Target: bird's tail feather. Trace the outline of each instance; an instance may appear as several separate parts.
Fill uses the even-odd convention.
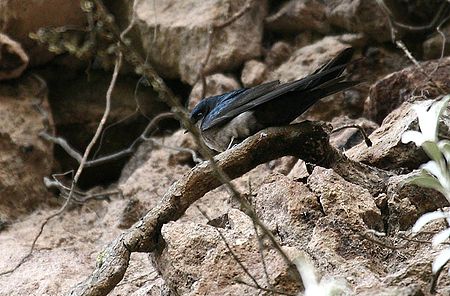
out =
[[[336,77],[340,77],[340,75],[345,71],[346,67],[350,62],[354,53],[354,48],[350,47],[343,50],[335,57],[330,60],[325,64],[314,71],[312,75],[321,73],[326,72],[330,72],[322,75],[315,79],[311,81],[306,85],[296,90],[304,90],[318,86],[329,81],[333,81]]]

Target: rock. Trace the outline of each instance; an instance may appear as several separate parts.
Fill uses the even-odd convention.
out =
[[[450,42],[449,38],[450,34],[450,24],[446,24],[441,30],[442,34],[444,34],[445,38],[438,32],[435,33],[425,40],[423,44],[423,57],[425,60],[432,59],[437,59],[441,57],[441,55],[446,56],[450,54]],[[442,51],[444,45],[444,53]]]
[[[237,89],[241,87],[237,79],[230,75],[226,75],[218,73],[219,74],[214,74],[206,77],[206,90],[203,97],[207,97],[221,94]],[[189,97],[189,104],[188,109],[191,110],[195,107],[196,104],[200,102],[202,93],[202,81],[198,81],[194,86]]]
[[[322,274],[346,281],[353,291],[361,290],[361,286],[366,287],[384,286],[379,278],[384,275],[386,256],[391,252],[362,238],[358,233],[365,231],[353,220],[342,216],[328,215],[320,218],[316,221],[314,231],[306,247],[307,252],[312,256],[316,267]],[[392,261],[389,266],[393,266]],[[356,291],[354,295],[359,295]]]
[[[339,36],[326,37],[308,46],[301,47],[294,51],[289,59],[268,75],[267,81],[278,79],[284,82],[290,81],[304,77],[311,73],[317,68],[346,48],[350,46],[349,44],[342,42],[349,39],[347,37]],[[349,90],[328,97],[321,100],[308,110],[305,114],[301,116],[302,119],[319,120],[331,120],[333,117],[349,113],[348,109],[354,109],[353,104],[362,105],[362,100],[357,92],[356,94]],[[356,99],[351,98],[355,95]],[[357,100],[357,103],[352,102]]]
[[[256,60],[250,60],[245,63],[241,75],[241,80],[243,84],[244,87],[252,87],[260,84],[265,80],[267,73],[267,67],[268,66],[263,63]]]
[[[421,164],[427,161],[427,157],[423,151],[412,143],[406,145],[401,142],[401,136],[406,130],[416,129],[417,125],[417,116],[415,112],[412,108],[414,104],[406,102],[388,115],[384,120],[380,127],[373,132],[370,137],[373,144],[371,148],[362,143],[352,148],[344,153],[350,158],[379,168],[388,169],[398,169],[402,168],[415,169]],[[430,105],[432,101],[426,101],[421,104]]]
[[[21,45],[10,38],[6,35],[0,33],[0,80],[11,79],[19,77],[28,66],[29,59],[27,55],[22,48]]]
[[[300,247],[306,245],[311,237],[317,219],[323,216],[320,205],[315,194],[311,192],[305,184],[291,180],[290,178],[280,174],[274,174],[267,177],[262,185],[259,189],[256,196],[252,198],[252,202],[258,216],[266,225],[272,231],[277,233],[281,240],[281,244],[294,245]]]
[[[57,127],[58,135],[63,137],[74,147],[79,151],[83,151],[93,136],[104,113],[106,92],[111,80],[111,73],[91,70],[88,77],[84,75],[79,75],[75,72],[68,71],[64,68],[50,68],[51,75],[47,73],[50,91],[49,98]],[[131,75],[120,75],[118,79],[111,97],[111,110],[101,142],[101,147],[96,154],[97,157],[118,152],[128,147],[142,132],[150,119],[162,112],[167,110],[167,106],[160,101],[157,95],[150,87],[136,86],[138,78]],[[123,158],[97,167],[85,168],[78,184],[84,188],[117,180],[121,170],[127,159]],[[70,170],[78,165],[67,153],[58,147],[55,152],[63,170]],[[138,105],[140,110],[136,111]]]
[[[146,1],[138,2],[136,6],[136,16],[141,35],[143,47],[148,53],[149,60],[159,73],[167,78],[179,78],[191,85],[195,83],[200,69],[198,64],[206,57],[208,44],[208,30],[211,25],[225,21],[245,5],[246,0],[233,1],[229,0],[222,0],[218,1],[212,0],[203,1],[187,0],[165,0],[156,4]],[[258,57],[261,53],[261,43],[263,31],[263,22],[266,11],[267,3],[263,1],[253,2],[249,11],[226,28],[219,30],[213,39],[212,49],[206,69],[206,73],[225,72],[239,67],[244,61]]]
[[[411,285],[400,287],[391,286],[387,287],[381,287],[379,286],[360,290],[358,294],[362,296],[407,296],[420,295],[424,295],[424,290],[419,285],[415,283],[411,283]],[[422,271],[426,271],[423,268]]]
[[[346,111],[342,114],[351,117],[349,118],[368,117],[362,113],[364,113],[366,105],[366,100],[369,94],[370,86],[376,83],[388,74],[403,69],[411,64],[410,60],[401,52],[390,50],[380,46],[370,46],[363,49],[361,58],[354,60],[348,71],[350,80],[362,81],[361,83],[344,92],[345,98],[341,103],[341,107],[337,107]],[[379,125],[381,122],[376,121]],[[369,117],[368,119],[374,119]]]
[[[251,219],[239,210],[230,210],[226,218],[225,228],[220,227],[216,229],[212,226],[188,222],[172,222],[163,226],[161,233],[165,243],[164,249],[153,258],[158,270],[171,290],[171,294],[184,295],[260,295],[261,291],[236,282],[236,279],[249,280],[242,269],[232,256],[218,232],[219,230],[236,256],[260,284],[266,287],[266,282],[262,264],[261,264],[258,244]],[[298,292],[299,287],[291,277],[281,257],[273,250],[265,250],[264,257],[273,288],[293,294]],[[301,252],[292,247],[283,247],[284,251],[291,257],[297,256]]]
[[[8,35],[13,39],[19,42],[23,47],[30,58],[30,63],[32,66],[43,65],[53,58],[54,54],[50,53],[45,45],[38,45],[36,41],[30,39],[29,34],[36,32],[41,28],[67,26],[84,28],[87,21],[85,14],[81,9],[79,1],[53,0],[32,0],[25,3],[14,1],[0,1],[0,7],[1,12],[0,19],[0,23],[2,28],[2,32]]]
[[[307,30],[316,31],[325,35],[330,29],[326,14],[326,8],[322,1],[312,0],[290,0],[282,5],[274,14],[267,17],[266,20],[266,27],[270,30],[285,33],[298,33]]]
[[[278,66],[287,59],[289,58],[293,50],[293,48],[287,43],[283,41],[276,41],[272,46],[265,56],[265,64],[272,68]]]
[[[419,217],[424,214],[444,207],[448,205],[448,202],[444,196],[437,191],[415,185],[405,183],[405,180],[417,172],[413,172],[409,174],[394,176],[387,181],[387,206],[389,213],[389,231],[392,232],[398,229],[402,230],[406,230],[413,226]]]
[[[391,251],[385,249],[364,239],[360,234],[370,229],[379,231],[383,231],[383,222],[381,213],[374,201],[374,197],[365,189],[346,181],[332,170],[316,167],[308,179],[308,187],[318,197],[324,216],[319,218],[315,223],[314,230],[305,249],[313,256],[316,265],[321,271],[331,276],[346,279],[354,291],[359,291],[361,286],[381,286],[380,277],[383,273],[385,258]],[[359,280],[364,277],[364,281]]]
[[[190,168],[187,164],[171,163],[170,160],[172,155],[182,153],[175,150],[172,150],[166,147],[183,147],[185,138],[190,136],[181,130],[169,137],[161,138],[156,137],[153,139],[159,143],[164,143],[165,147],[155,147],[151,142],[146,142],[141,145],[136,153],[122,171],[122,175],[119,181],[119,188],[122,192],[125,199],[133,199],[140,204],[142,208],[149,209],[153,208],[163,195],[170,185],[181,178]]]
[[[309,175],[309,173],[306,164],[303,160],[298,160],[289,172],[287,176],[291,179],[297,181],[301,181],[302,179],[306,179]]]
[[[5,221],[17,218],[21,215],[29,212],[44,204],[48,204],[50,195],[43,184],[43,178],[50,175],[53,163],[53,145],[41,139],[39,133],[53,127],[53,122],[50,113],[47,97],[47,87],[44,81],[34,73],[25,77],[0,84],[0,197],[0,220]]]
[[[128,229],[146,213],[145,209],[142,205],[142,203],[136,197],[132,196],[127,200],[125,207],[124,207],[118,223],[117,227],[123,229]]]
[[[399,106],[405,101],[412,101],[425,100],[430,98],[434,98],[443,92],[435,86],[434,83],[438,85],[443,90],[450,90],[450,80],[448,74],[450,70],[450,56],[438,61],[430,61],[421,63],[424,72],[432,75],[433,83],[428,80],[430,79],[421,72],[416,66],[412,66],[386,76],[371,87],[369,96],[365,102],[364,113],[366,117],[373,120],[380,124],[388,114]]]
[[[271,73],[268,80],[272,80],[279,79],[284,82],[299,79],[309,74],[318,67],[336,55],[341,51],[350,46],[339,41],[339,37],[334,36],[332,37],[326,37],[310,45],[298,48],[291,54],[290,58]]]
[[[364,223],[369,229],[382,230],[383,228],[380,210],[377,207],[372,196],[368,190],[346,181],[332,170],[316,167],[312,173],[308,178],[308,183],[309,187],[318,197],[325,216],[337,216],[357,224]]]
[[[348,128],[332,133],[330,137],[330,143],[337,148],[341,150],[347,150],[356,145],[363,142],[364,138],[359,130],[355,128]],[[341,116],[333,119],[331,123],[334,130],[344,126],[349,125],[357,125],[361,127],[367,135],[370,135],[373,131],[379,127],[377,124],[371,121],[364,118],[351,119],[346,116]]]
[[[280,158],[272,160],[267,163],[267,167],[273,172],[278,173],[285,175],[289,174],[289,173],[293,168],[298,161],[298,158],[291,156],[285,156]]]
[[[379,6],[376,1],[368,0],[325,0],[324,4],[327,10],[327,17],[328,21],[332,26],[336,26],[344,29],[350,32],[361,32],[378,42],[383,42],[388,41],[391,39],[389,23],[386,15]]]

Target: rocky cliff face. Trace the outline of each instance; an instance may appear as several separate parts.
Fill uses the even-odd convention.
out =
[[[119,33],[132,24],[124,42],[141,54],[184,105],[190,109],[204,97],[273,80],[290,81],[303,77],[345,48],[353,46],[357,53],[348,70],[349,79],[362,81],[355,87],[323,99],[297,120],[321,120],[336,128],[357,123],[366,130],[373,145],[368,148],[356,128],[328,134],[334,151],[351,164],[347,167],[329,165],[328,156],[313,163],[290,154],[259,165],[232,181],[290,259],[305,258],[312,263],[323,282],[339,283],[343,295],[428,295],[431,283],[435,283],[437,295],[448,295],[450,280],[446,272],[434,279],[431,270],[434,249],[426,242],[443,225],[433,224],[423,238],[412,240],[408,236],[415,221],[424,213],[448,206],[448,202],[439,192],[402,182],[429,159],[421,149],[400,141],[404,131],[418,129],[414,103],[431,104],[450,90],[448,44],[449,23],[445,21],[450,11],[447,1],[371,1],[297,0],[277,1],[255,0],[147,0],[105,2]],[[68,186],[78,163],[61,147],[42,138],[43,133],[60,136],[76,150],[83,151],[93,136],[103,113],[117,48],[116,35],[106,29],[108,20],[100,18],[95,1],[77,1],[35,0],[19,5],[14,1],[0,0],[0,247],[0,273],[14,267],[27,252],[42,222],[64,203],[64,186]],[[37,243],[32,256],[13,272],[0,276],[0,295],[63,295],[88,276],[94,287],[101,274],[89,277],[95,264],[99,270],[106,264],[104,246],[125,230],[128,234],[145,224],[144,214],[164,209],[162,198],[177,181],[187,179],[204,165],[192,135],[186,134],[174,118],[158,120],[157,129],[131,155],[84,170],[77,188],[76,198],[62,214],[48,223]],[[133,253],[124,277],[119,284],[108,283],[102,293],[80,293],[86,286],[73,290],[74,295],[102,295],[114,288],[110,295],[271,295],[273,289],[291,296],[304,289],[260,228],[254,226],[250,213],[232,199],[223,185],[208,192],[189,207],[181,218],[160,217],[157,232],[144,243],[152,242],[156,247],[143,253]],[[135,68],[124,50],[125,60],[111,97],[111,109],[106,127],[89,158],[96,158],[126,149],[140,136],[149,122],[170,110],[141,68]],[[442,120],[441,135],[448,137],[450,126],[447,112]],[[59,189],[45,187],[44,179],[59,182]],[[214,188],[200,180],[194,187]],[[373,233],[384,233],[385,237],[375,237]],[[196,207],[207,213],[208,221]]]

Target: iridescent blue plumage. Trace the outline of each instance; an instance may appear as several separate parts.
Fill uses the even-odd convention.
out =
[[[209,147],[217,151],[223,151],[253,134],[267,127],[285,125],[291,122],[316,102],[322,98],[353,86],[359,83],[355,81],[347,81],[345,75],[341,75],[352,58],[353,48],[347,48],[308,76],[292,82],[282,84],[278,81],[273,81],[250,88],[244,88],[204,99],[197,104],[191,113],[191,120],[195,123],[199,123],[202,138]]]
[[[240,94],[247,90],[247,88],[243,88],[241,89],[235,90],[227,93],[208,98],[208,100],[211,100],[210,103],[213,107],[212,108],[209,112],[204,118],[202,122],[201,127],[205,127],[209,125],[211,121],[215,119],[223,110],[229,106],[229,104],[233,104],[235,100],[239,100],[240,98]]]

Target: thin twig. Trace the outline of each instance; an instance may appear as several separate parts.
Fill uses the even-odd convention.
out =
[[[263,251],[264,251],[263,241],[263,237],[260,238],[258,232],[257,227],[254,221],[252,221],[252,224],[254,228],[255,233],[258,243],[258,250],[260,255],[264,273],[268,287],[273,292],[270,294],[274,295],[273,290],[274,289],[271,283],[270,282],[270,277],[268,273],[266,264]]]
[[[330,132],[333,133],[334,133],[344,129],[351,128],[356,128],[361,134],[362,135],[367,146],[370,147],[372,146],[372,143],[364,129],[359,125],[355,124],[348,124],[350,125],[345,125],[334,129]]]
[[[407,57],[419,70],[424,76],[428,78],[428,81],[432,83],[443,95],[446,91],[442,89],[440,85],[436,82],[430,74],[426,72],[417,60],[416,60],[403,41],[397,39],[396,35],[396,31],[393,24],[399,25],[393,19],[393,14],[389,8],[384,2],[384,0],[377,0],[378,4],[387,17],[391,31],[391,38],[393,43],[404,52]],[[442,15],[441,15],[446,5],[445,1],[441,6],[439,10],[430,24],[428,25],[430,30],[437,23],[441,19]],[[404,28],[423,30],[419,27],[415,27],[404,25]],[[432,74],[435,72],[433,70]]]
[[[442,17],[442,16],[446,14],[446,13],[445,9],[448,4],[444,1],[443,1],[435,15],[429,24],[420,26],[417,26],[409,25],[396,21],[392,12],[384,2],[384,0],[377,0],[378,3],[382,9],[387,15],[391,22],[391,23],[395,24],[395,26],[411,31],[425,31],[433,29]]]
[[[92,167],[97,166],[132,155],[137,149],[142,142],[150,140],[164,148],[169,148],[169,147],[162,145],[150,138],[149,139],[149,134],[153,131],[155,127],[161,120],[174,117],[174,114],[171,112],[164,112],[166,113],[161,113],[154,117],[150,123],[146,127],[140,136],[127,148],[121,151],[94,159],[85,162],[84,167]],[[40,136],[46,140],[58,145],[65,150],[65,152],[73,158],[80,164],[82,160],[82,155],[71,146],[65,139],[60,137],[56,137],[46,132],[41,132]],[[198,160],[196,154],[189,151],[192,155],[193,153],[194,160]],[[179,148],[170,147],[170,149],[176,150]],[[178,150],[184,149],[183,147]]]

